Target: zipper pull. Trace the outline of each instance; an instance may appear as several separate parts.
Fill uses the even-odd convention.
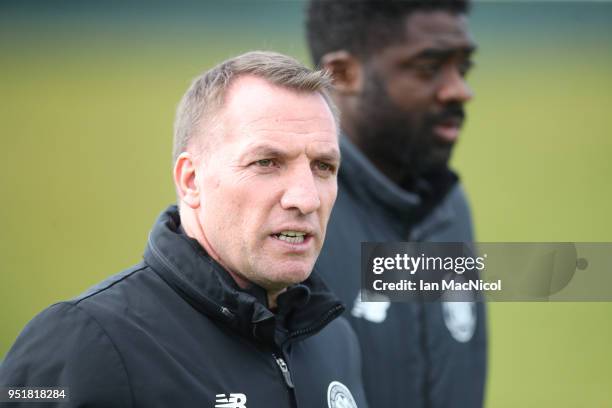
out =
[[[282,373],[287,386],[292,389],[294,388],[294,385],[291,379],[291,377],[290,372],[286,363],[282,357],[278,357],[274,353],[273,356]]]
[[[229,319],[233,319],[234,317],[234,315],[227,307],[223,306],[221,308],[220,306],[220,311],[225,317]]]

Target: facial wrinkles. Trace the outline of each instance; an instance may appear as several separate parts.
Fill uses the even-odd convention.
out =
[[[337,144],[324,141],[316,140],[289,150],[278,144],[259,139],[256,143],[249,143],[245,149],[237,150],[243,152],[234,159],[231,171],[236,173],[238,177],[228,179],[239,189],[246,184],[255,185],[261,182],[262,189],[266,189],[265,197],[260,200],[257,196],[250,196],[249,203],[255,210],[249,218],[252,222],[239,229],[244,233],[238,237],[242,253],[251,257],[244,265],[251,265],[266,257],[256,250],[270,234],[283,223],[302,222],[307,222],[317,229],[315,236],[320,241],[320,231],[321,225],[320,218],[314,213],[302,215],[295,211],[281,210],[277,203],[280,201],[281,186],[286,184],[295,183],[295,180],[286,180],[289,174],[279,173],[275,170],[268,174],[261,174],[251,164],[251,160],[255,161],[268,156],[250,156],[248,151],[260,147],[269,148],[285,152],[284,165],[289,167],[298,166],[306,167],[310,174],[310,163],[324,147],[326,151],[333,147],[337,151]],[[272,190],[267,187],[271,185],[268,177],[274,177],[277,181],[274,185],[278,187]],[[258,236],[258,240],[246,239],[251,234]],[[248,230],[254,225],[259,227],[253,231]],[[245,276],[253,272],[245,269]],[[221,166],[211,161],[210,165]],[[244,203],[237,208],[240,212]],[[231,269],[231,265],[225,265]]]
[[[331,162],[334,166],[338,167],[340,163],[340,154],[337,142],[332,142],[321,140],[315,140],[306,147],[306,155],[313,160],[320,159]]]
[[[233,165],[237,172],[243,170],[248,173],[249,167],[255,162],[262,159],[278,161],[278,165],[285,165],[303,155],[309,162],[323,161],[337,168],[339,164],[339,152],[336,133],[332,133],[333,139],[328,132],[320,131],[301,134],[289,134],[285,132],[255,130],[253,134],[253,140],[247,139],[240,148],[236,149],[238,153]],[[297,143],[289,144],[286,141],[291,140]]]
[[[244,147],[240,149],[239,158],[238,162],[245,162],[253,158],[266,156],[267,154],[276,155],[289,158],[295,158],[300,155],[304,154],[310,158],[314,159],[321,155],[338,155],[337,144],[329,141],[322,137],[318,138],[314,136],[307,137],[281,134],[283,135],[270,136],[266,138],[259,138],[254,142],[246,143]],[[295,137],[301,140],[301,144],[290,147],[281,141],[289,137]]]
[[[263,132],[278,132],[276,131],[282,132],[299,134],[324,131],[332,131],[330,126],[321,127],[321,123],[327,123],[329,118],[322,116],[313,116],[308,118],[298,117],[281,117],[269,115],[266,116],[255,118],[243,124],[243,128],[247,129],[251,129]]]
[[[229,95],[223,117],[223,136],[204,168],[204,173],[217,173],[218,181],[213,175],[207,179],[203,200],[208,204],[200,222],[206,227],[206,238],[228,270],[240,271],[240,276],[265,287],[291,282],[297,277],[301,279],[309,273],[320,245],[320,233],[314,241],[315,245],[300,255],[287,253],[273,241],[271,235],[281,227],[298,222],[319,230],[331,211],[331,194],[336,189],[327,181],[315,184],[323,207],[307,214],[281,208],[280,201],[283,191],[296,186],[296,178],[312,177],[316,181],[311,165],[331,144],[337,151],[337,141],[333,119],[320,105],[326,102],[319,96],[320,101],[274,87],[260,86],[257,81],[245,78]],[[282,154],[252,154],[251,150],[256,144],[269,145]],[[279,159],[278,166],[266,171],[266,166],[258,167],[256,160]],[[214,225],[206,220],[206,215],[215,216]],[[294,170],[299,165],[299,172]]]

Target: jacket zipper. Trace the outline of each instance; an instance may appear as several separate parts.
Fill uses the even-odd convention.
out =
[[[288,389],[290,400],[291,408],[297,408],[297,400],[295,394],[295,387],[291,377],[290,371],[288,366],[283,358],[282,348],[278,353],[273,352],[272,355],[283,376],[283,378]],[[301,336],[306,335],[317,330],[319,328],[325,325],[335,317],[335,316],[343,311],[343,306],[336,306],[326,313],[318,323],[310,328],[298,330],[290,334],[285,344],[289,341]]]
[[[291,407],[297,408],[297,401],[295,395],[294,384],[291,378],[291,374],[288,366],[282,356],[282,352],[280,353],[271,353],[274,359],[281,372],[286,386],[288,390],[290,402]]]

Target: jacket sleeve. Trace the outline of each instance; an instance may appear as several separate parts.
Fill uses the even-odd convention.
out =
[[[77,304],[67,303],[59,303],[48,308],[28,323],[0,365],[0,387],[60,387],[66,389],[69,398],[67,402],[59,403],[40,403],[41,407],[132,407],[131,393],[127,373],[121,357],[112,341],[102,327]],[[10,405],[31,408],[39,405],[39,403],[24,402]]]

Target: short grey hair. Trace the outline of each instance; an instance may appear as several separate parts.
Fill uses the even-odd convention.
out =
[[[321,94],[327,103],[335,120],[337,129],[339,129],[338,111],[329,95],[332,85],[331,77],[328,72],[311,70],[296,60],[280,53],[265,51],[253,51],[238,56],[225,61],[196,77],[182,98],[178,106],[174,126],[173,163],[175,163],[179,155],[187,149],[203,120],[208,120],[223,107],[224,99],[226,93],[233,80],[240,76],[251,75],[261,78],[271,83],[297,92],[316,93]]]

